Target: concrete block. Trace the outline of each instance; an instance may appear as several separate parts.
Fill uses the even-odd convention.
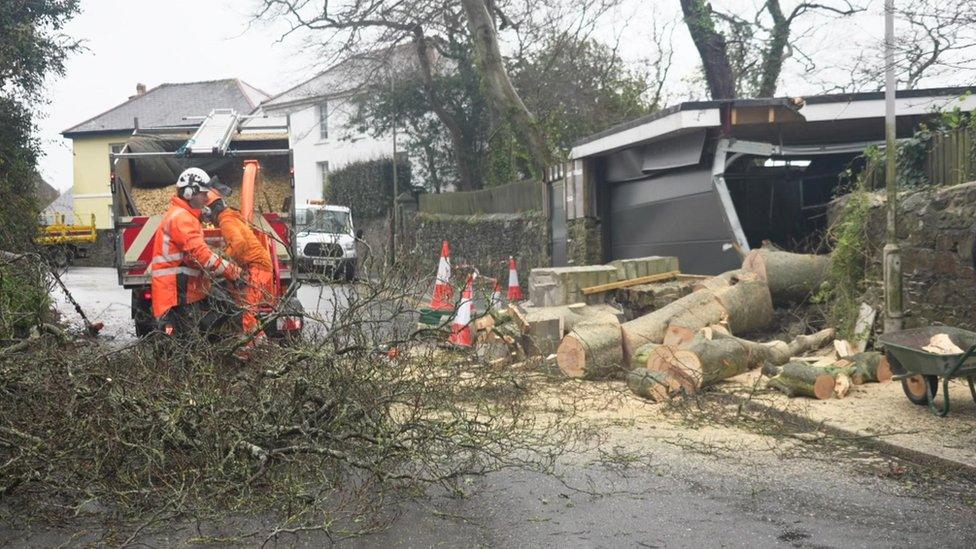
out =
[[[596,265],[590,266],[548,268],[532,269],[529,276],[528,288],[530,301],[536,306],[551,306],[564,305],[579,302],[601,302],[607,298],[603,295],[584,296],[581,288],[617,281],[618,270],[610,266]]]
[[[614,260],[606,265],[617,269],[618,273],[617,280],[625,280],[662,273],[674,270],[680,270],[677,258],[672,256],[648,256],[648,257]]]

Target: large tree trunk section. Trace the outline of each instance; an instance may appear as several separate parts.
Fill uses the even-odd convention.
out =
[[[684,346],[663,345],[648,345],[641,347],[635,357],[633,366],[640,367],[643,356],[648,357],[644,366],[648,371],[658,372],[675,380],[686,393],[692,394],[704,387],[767,364],[773,366],[787,363],[791,356],[819,348],[834,337],[834,331],[829,329],[817,333],[798,337],[789,343],[778,341],[759,343],[712,331],[710,340],[704,332],[696,335],[694,339]],[[769,374],[780,373],[778,369]]]
[[[620,324],[607,322],[584,322],[577,325],[571,333],[564,337],[557,350],[557,363],[560,369],[565,375],[575,378],[598,379],[614,376],[624,371],[621,365],[625,364],[622,355]]]
[[[829,256],[823,255],[797,254],[764,248],[749,251],[744,260],[742,269],[755,273],[759,279],[767,283],[774,304],[778,306],[803,301],[819,291],[826,277],[829,266]]]
[[[834,367],[844,368],[848,368],[853,372],[850,374],[854,384],[858,384],[872,382],[887,382],[891,380],[893,374],[887,360],[883,354],[879,352],[864,352],[843,358],[834,363]]]
[[[765,282],[754,280],[742,280],[731,286],[715,292],[717,300],[727,312],[729,327],[732,333],[741,335],[750,333],[765,328],[772,322],[773,314],[773,307],[770,292]]]
[[[766,383],[768,387],[781,391],[790,397],[797,396],[806,396],[824,400],[833,397],[836,382],[834,377],[822,369],[805,362],[794,361],[784,365],[781,372]]]
[[[512,83],[510,79],[501,54],[496,30],[485,0],[460,0],[465,13],[478,67],[482,76],[488,97],[498,112],[512,123],[512,127],[520,137],[531,157],[530,161],[536,177],[542,178],[544,170],[552,162],[547,143],[535,118],[528,110]]]
[[[724,314],[717,318],[718,309],[713,305],[717,304],[714,293],[708,290],[701,290],[683,297],[651,313],[622,324],[621,328],[623,340],[623,353],[626,363],[630,362],[637,348],[648,343],[661,343],[672,320],[680,317],[680,327],[690,329],[695,333],[699,329],[723,320]],[[692,313],[700,309],[709,311],[707,315],[697,315]]]
[[[627,373],[627,383],[630,390],[635,394],[641,397],[657,402],[666,400],[673,391],[674,384],[670,377],[659,372],[652,372],[645,370],[634,370]]]
[[[706,289],[716,291],[727,288],[735,284],[739,281],[741,276],[754,277],[753,273],[740,269],[728,271],[721,274],[698,281],[692,285],[692,290],[695,291]]]

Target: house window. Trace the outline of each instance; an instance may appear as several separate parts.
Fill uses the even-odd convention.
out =
[[[317,162],[318,170],[323,193],[323,195],[327,195],[328,182],[329,172],[329,162],[327,161]]]
[[[320,139],[328,139],[328,102],[322,102],[318,105],[319,117],[319,121]]]

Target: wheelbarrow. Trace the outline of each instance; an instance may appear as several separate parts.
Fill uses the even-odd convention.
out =
[[[948,384],[951,379],[966,378],[972,397],[976,401],[976,333],[947,326],[931,326],[888,333],[878,337],[878,342],[883,345],[885,354],[894,375],[892,379],[900,379],[905,394],[912,403],[928,407],[937,417],[944,417],[950,412],[950,402],[948,392]],[[957,346],[966,351],[958,354],[937,354],[921,349],[929,344],[931,337],[937,334],[945,334]],[[940,377],[943,397],[941,406],[936,403],[935,398],[938,392]]]

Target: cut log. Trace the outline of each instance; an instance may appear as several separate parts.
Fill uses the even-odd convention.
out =
[[[799,336],[789,343],[778,341],[758,343],[711,330],[711,340],[703,330],[684,346],[664,345],[642,348],[641,358],[651,350],[646,366],[648,370],[668,375],[678,382],[685,392],[691,394],[707,386],[764,365],[780,365],[788,362],[791,356],[817,348],[833,337],[834,331],[829,329],[813,334]],[[640,360],[635,360],[633,366],[640,367]],[[774,371],[767,375],[776,375]]]
[[[668,399],[669,395],[673,393],[672,387],[674,383],[667,375],[659,372],[652,372],[645,370],[635,370],[627,373],[627,380],[628,388],[635,394],[641,397],[652,400],[656,402],[660,402]]]
[[[630,366],[630,370],[645,370],[652,354],[656,348],[660,346],[660,344],[654,343],[649,343],[642,346],[636,350]]]
[[[625,371],[621,366],[624,362],[622,354],[620,325],[616,323],[595,322],[581,322],[574,327],[573,331],[564,337],[556,352],[558,366],[565,375],[576,378],[599,379],[621,374]]]
[[[826,277],[829,266],[829,256],[823,255],[798,254],[773,250],[765,247],[748,252],[743,262],[742,269],[756,274],[760,279],[768,284],[773,303],[778,306],[803,301],[819,291]]]
[[[700,309],[707,310],[713,315],[718,314],[718,309],[713,306],[716,302],[714,293],[709,290],[701,290],[683,297],[653,312],[622,324],[621,328],[623,345],[623,352],[626,363],[630,363],[635,350],[646,343],[662,343],[667,329],[674,318],[681,316],[682,320],[681,326],[696,331],[701,328],[721,321],[725,315],[723,310],[721,317],[716,318],[688,313]],[[698,326],[693,322],[698,320]]]
[[[852,384],[851,378],[847,374],[840,372],[833,374],[835,384],[834,387],[833,394],[835,398],[844,398],[849,394]]]
[[[821,369],[804,362],[789,362],[783,366],[779,374],[768,380],[767,387],[778,390],[790,397],[797,396],[806,396],[824,400],[833,397],[836,382],[833,376]]]
[[[863,352],[839,360],[833,365],[836,367],[849,368],[853,370],[851,377],[854,384],[859,384],[873,382],[887,382],[891,380],[893,374],[886,358],[881,352]]]
[[[839,358],[844,358],[855,354],[853,349],[851,343],[846,340],[834,340],[833,345]]]
[[[716,299],[726,311],[730,330],[736,334],[747,334],[765,328],[772,322],[773,310],[771,295],[766,283],[756,280],[741,280],[737,283],[722,290],[715,291]]]
[[[706,289],[714,291],[724,289],[738,282],[740,275],[749,272],[741,269],[736,270],[728,271],[721,274],[698,281],[692,285],[692,290],[695,291]]]

